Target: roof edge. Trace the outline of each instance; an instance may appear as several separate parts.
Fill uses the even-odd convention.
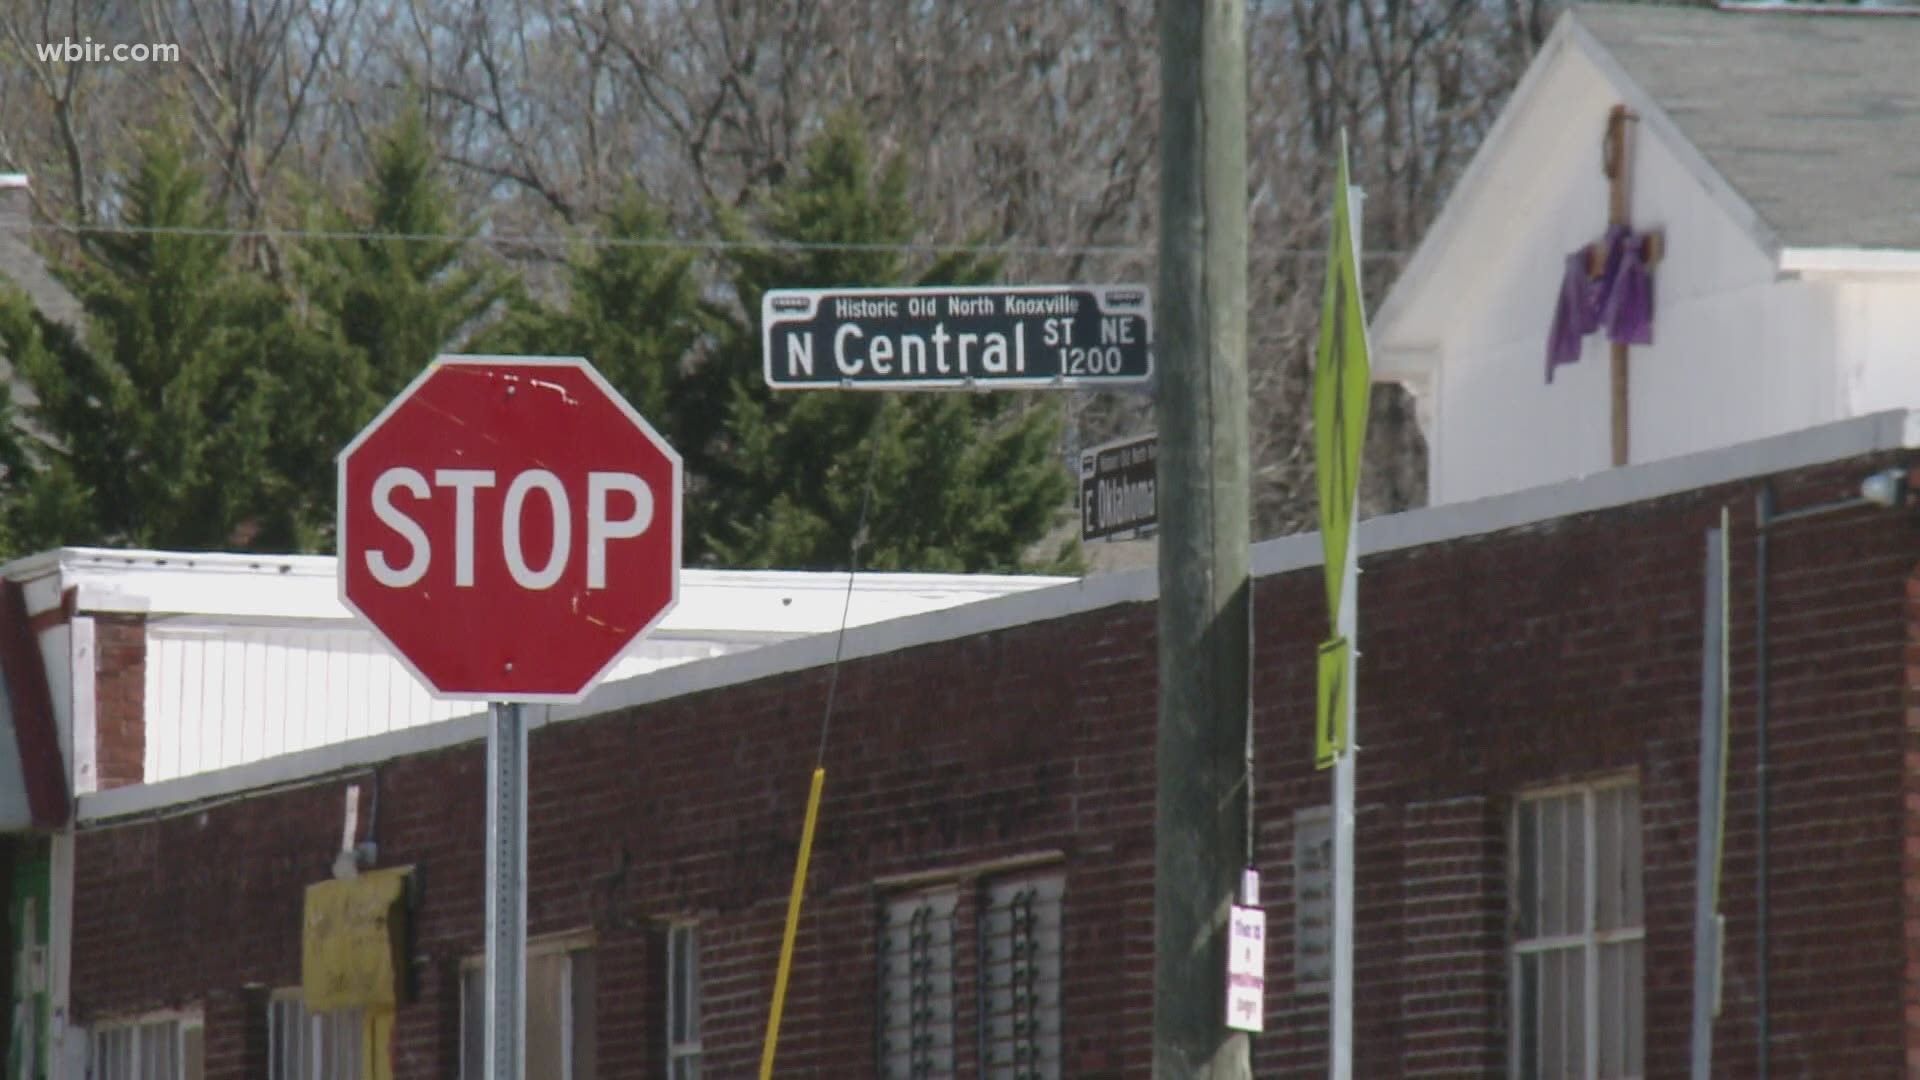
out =
[[[121,571],[203,570],[291,577],[333,578],[337,572],[337,557],[329,555],[64,547],[41,551],[0,565],[0,578],[34,577],[55,569],[71,573],[94,569]],[[1066,575],[930,573],[889,571],[858,571],[853,575],[861,588],[880,591],[913,591],[936,587],[954,591],[992,592],[1066,583],[1076,579]],[[848,582],[847,570],[828,571],[683,567],[682,576],[711,587],[777,586],[794,589],[846,589]]]
[[[1685,135],[1664,108],[1626,70],[1598,38],[1578,18],[1578,3],[1564,10],[1507,100],[1492,128],[1453,187],[1452,192],[1372,318],[1376,343],[1384,340],[1413,295],[1433,277],[1436,263],[1455,242],[1457,234],[1480,200],[1482,183],[1538,101],[1541,84],[1567,48],[1576,48],[1591,61],[1651,132],[1656,134],[1683,167],[1767,258],[1776,258],[1783,245],[1771,225]]]
[[[1610,470],[1562,483],[1476,500],[1367,519],[1358,525],[1358,549],[1363,557],[1491,534],[1712,487],[1894,450],[1920,448],[1920,411],[1899,408],[1715,450]],[[856,660],[1158,598],[1158,571],[1148,568],[1091,578],[849,629],[844,634],[822,633],[668,668],[599,686],[582,703],[529,708],[530,727],[587,718],[828,665],[836,659]],[[116,818],[188,809],[205,801],[295,783],[342,769],[368,766],[411,754],[447,749],[485,737],[484,716],[466,716],[153,784],[118,788],[80,796],[75,818],[83,824],[106,825]],[[1253,544],[1249,569],[1258,579],[1320,566],[1323,557],[1320,536],[1316,531]]]
[[[1920,275],[1920,249],[1885,249],[1850,247],[1783,247],[1776,255],[1776,268],[1782,276],[1801,278]]]
[[[1410,302],[1410,296],[1432,277],[1435,262],[1444,258],[1473,207],[1481,199],[1482,179],[1514,138],[1523,113],[1530,111],[1539,95],[1539,86],[1566,46],[1570,35],[1571,11],[1563,12],[1504,103],[1493,125],[1454,184],[1450,193],[1370,320],[1373,343],[1378,347],[1390,325]]]
[[[1620,89],[1630,108],[1638,115],[1641,124],[1657,133],[1682,167],[1701,184],[1710,199],[1721,207],[1766,257],[1775,258],[1783,245],[1778,234],[1728,178],[1712,164],[1653,96],[1632,77],[1596,35],[1578,21],[1579,6],[1575,4],[1563,17],[1569,25],[1569,35],[1603,74]]]
[[[1782,14],[1815,15],[1826,17],[1841,17],[1854,15],[1892,17],[1920,17],[1920,10],[1911,7],[1876,4],[1874,0],[1857,3],[1839,4],[1812,0],[1720,0],[1713,5],[1718,11],[1735,14]]]

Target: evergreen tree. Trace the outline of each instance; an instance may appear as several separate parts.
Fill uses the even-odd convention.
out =
[[[8,540],[17,550],[76,543],[199,548],[231,547],[252,538],[275,547],[287,538],[262,535],[257,523],[284,494],[284,484],[268,465],[278,390],[279,345],[289,335],[285,299],[267,284],[238,273],[202,176],[185,163],[176,134],[161,128],[145,136],[136,166],[119,193],[120,223],[129,229],[94,237],[83,258],[62,275],[81,302],[88,326],[84,339],[29,312],[19,297],[0,305],[0,346],[38,400],[26,411],[31,433],[5,445]]]
[[[687,455],[704,480],[702,495],[688,509],[688,557],[723,565],[818,569],[845,567],[872,475],[872,490],[860,560],[863,568],[982,572],[1026,569],[1024,555],[1062,515],[1072,481],[1055,454],[1062,420],[1056,403],[1036,394],[772,392],[763,384],[759,319],[762,297],[769,288],[919,284],[966,285],[988,281],[997,270],[991,262],[964,254],[936,259],[915,276],[899,249],[918,233],[908,199],[909,169],[901,156],[877,166],[853,117],[841,116],[812,141],[796,176],[762,200],[759,225],[773,243],[731,248],[727,259],[737,312],[723,328],[715,357],[730,384],[718,437]],[[1067,571],[1079,567],[1077,542],[1071,541],[1042,568]],[[726,214],[722,226],[729,240],[745,243],[750,231],[738,215]]]
[[[90,536],[88,496],[64,462],[35,452],[38,442],[22,424],[30,419],[16,399],[15,380],[0,380],[0,509],[0,556],[28,553],[43,537]],[[46,320],[24,293],[0,281],[0,355],[8,356],[17,378],[25,379],[24,370],[42,369],[81,349],[66,326]]]
[[[581,356],[587,359],[689,462],[689,484],[696,484],[697,449],[714,441],[723,412],[727,381],[715,378],[718,366],[690,367],[688,361],[699,345],[715,331],[715,320],[702,300],[699,270],[689,250],[673,246],[665,216],[637,189],[631,189],[602,217],[598,243],[581,245],[572,253],[566,270],[566,300],[558,308],[517,297],[506,318],[482,337],[481,351],[508,354]]]
[[[327,547],[332,530],[336,453],[439,354],[460,351],[485,325],[512,286],[505,272],[484,260],[470,241],[477,230],[457,212],[452,191],[442,177],[423,114],[410,109],[377,142],[372,171],[354,206],[326,205],[309,214],[314,229],[335,236],[306,245],[296,271],[311,309],[311,328],[285,344],[300,361],[286,384],[288,423],[279,433],[274,451],[277,467],[290,477],[298,517],[326,522],[308,545]]]

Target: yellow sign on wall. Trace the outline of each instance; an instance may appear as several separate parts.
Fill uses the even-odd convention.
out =
[[[368,871],[353,879],[324,882],[307,887],[303,923],[302,985],[306,1008],[311,1012],[348,1008],[373,1008],[396,1005],[404,995],[409,949],[407,898],[410,867]]]

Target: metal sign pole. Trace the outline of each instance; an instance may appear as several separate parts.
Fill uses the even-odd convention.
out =
[[[1350,545],[1338,622],[1339,633],[1349,644],[1348,689],[1344,697],[1347,746],[1333,766],[1333,939],[1330,1011],[1330,1077],[1334,1080],[1353,1080],[1353,1038],[1355,874],[1355,812],[1357,731],[1356,727],[1357,669],[1359,661],[1357,638],[1357,552]]]
[[[1358,497],[1348,506],[1348,541],[1342,575],[1341,603],[1337,615],[1337,633],[1348,642],[1349,662],[1346,677],[1349,690],[1344,697],[1346,745],[1334,766],[1332,811],[1334,930],[1330,1011],[1330,1080],[1351,1080],[1354,1074],[1353,1004],[1355,981],[1354,952],[1356,829],[1358,664],[1362,661],[1357,628]],[[1348,186],[1355,286],[1360,285],[1364,193],[1358,186]]]
[[[488,773],[487,870],[485,979],[487,1002],[485,1073],[488,1080],[520,1080],[525,1074],[525,901],[527,808],[526,803],[527,754],[523,707],[517,702],[495,702],[491,704],[488,746]]]

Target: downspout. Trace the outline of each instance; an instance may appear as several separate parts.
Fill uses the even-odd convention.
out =
[[[1774,497],[1771,483],[1763,483],[1756,498],[1755,611],[1756,881],[1756,999],[1757,1080],[1768,1080],[1770,1064],[1768,953],[1769,929],[1768,726],[1768,552],[1769,527],[1774,515]]]

